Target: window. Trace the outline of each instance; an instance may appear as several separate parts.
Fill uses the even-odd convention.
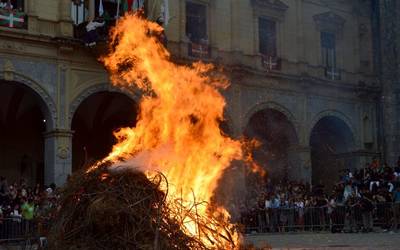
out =
[[[277,56],[277,35],[276,22],[272,20],[265,18],[258,18],[259,42],[259,53],[261,54],[262,66],[268,70],[281,70],[281,60]]]
[[[321,32],[321,39],[322,59],[322,63],[325,68],[325,74],[329,79],[336,80],[340,78],[339,71],[337,70],[336,59],[336,37],[334,33],[328,32]]]
[[[262,55],[274,58],[277,57],[277,53],[276,40],[277,39],[276,32],[276,22],[273,21],[265,18],[259,18],[259,51]]]
[[[206,6],[202,4],[187,2],[186,5],[186,34],[190,41],[196,43],[208,43],[207,28],[207,23]]]
[[[322,57],[322,61],[324,66],[328,68],[336,68],[336,38],[334,33],[326,32],[321,32],[321,39]]]
[[[77,25],[78,25],[86,21],[87,21],[89,12],[88,9],[88,3],[87,3],[83,0],[75,0],[71,2],[71,18],[74,24]]]
[[[102,16],[106,20],[115,19],[115,18],[117,15],[118,4],[116,0],[96,0],[95,3],[95,16],[98,17]],[[124,8],[125,6],[125,2],[121,1],[120,4],[119,8]],[[132,2],[130,1],[125,1],[128,2]]]

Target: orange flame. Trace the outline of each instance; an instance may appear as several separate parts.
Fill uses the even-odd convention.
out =
[[[261,142],[256,140],[257,139],[252,139],[250,140],[245,141],[247,140],[242,141],[243,154],[243,158],[245,161],[251,172],[260,176],[264,178],[267,174],[264,168],[259,165],[253,158],[252,151],[254,151],[252,150],[261,146]]]
[[[121,19],[111,33],[111,53],[102,60],[110,72],[113,84],[128,87],[136,86],[147,94],[140,102],[138,120],[135,128],[124,128],[114,133],[118,140],[112,151],[104,160],[132,167],[140,168],[151,175],[151,171],[160,171],[167,177],[169,184],[169,190],[168,197],[180,197],[189,202],[201,201],[210,202],[219,179],[232,160],[242,158],[241,143],[226,136],[220,131],[219,123],[223,118],[225,100],[218,90],[229,85],[225,79],[206,76],[213,68],[211,64],[195,63],[190,66],[177,65],[170,61],[170,56],[157,37],[163,32],[162,28],[158,25],[134,15],[128,15]],[[196,223],[189,221],[183,225],[194,235],[196,235]],[[197,212],[203,215],[207,214],[207,208],[201,206]],[[225,209],[217,208],[220,213],[228,215]],[[124,162],[119,162],[122,158]]]

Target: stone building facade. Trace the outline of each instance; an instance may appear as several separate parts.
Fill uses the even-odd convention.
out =
[[[302,179],[314,183],[318,180],[332,182],[340,169],[360,167],[374,157],[385,157],[391,164],[395,162],[398,138],[398,106],[396,87],[399,69],[398,64],[392,64],[398,44],[399,31],[395,37],[376,39],[379,34],[386,33],[386,21],[397,27],[399,23],[395,10],[386,4],[392,4],[399,10],[397,1],[287,0],[169,0],[169,21],[166,29],[168,48],[176,61],[189,63],[200,59],[223,66],[231,81],[231,86],[224,93],[227,99],[225,131],[235,137],[257,137],[264,145],[255,151],[255,157],[270,173],[273,179]],[[22,9],[26,16],[24,29],[0,27],[0,122],[4,139],[0,144],[0,174],[17,177],[31,167],[36,179],[48,184],[52,182],[62,184],[74,168],[78,168],[91,158],[88,145],[106,136],[105,144],[113,142],[105,132],[119,125],[133,125],[135,112],[126,107],[137,105],[141,98],[135,89],[119,89],[110,85],[107,73],[96,57],[96,50],[85,47],[76,37],[76,32],[71,15],[71,0],[26,0]],[[92,16],[97,14],[98,0],[85,1],[87,15]],[[33,108],[41,115],[42,127],[29,125]],[[42,143],[29,143],[35,140],[18,131],[34,131]],[[111,146],[107,145],[97,153],[93,153],[93,159]],[[101,122],[107,129],[95,128]],[[395,39],[396,43],[390,43],[386,39]],[[386,12],[394,18],[383,16]],[[18,121],[22,122],[22,127],[17,126]]]

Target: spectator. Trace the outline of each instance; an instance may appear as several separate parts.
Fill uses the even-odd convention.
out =
[[[399,182],[400,182],[400,166],[397,166],[394,171],[394,181]]]
[[[97,29],[104,26],[105,24],[104,20],[101,18],[98,19],[91,19],[87,25],[86,26],[85,45],[91,47],[95,46],[98,40],[98,33]]]
[[[305,183],[283,180],[274,185],[269,179],[261,192],[269,192],[263,199],[263,215],[266,219],[262,223],[272,232],[278,230],[282,232],[295,227],[307,230],[329,229],[333,232],[357,232],[362,228],[363,232],[371,232],[374,221],[384,229],[392,228],[397,229],[400,222],[400,198],[399,187],[400,165],[393,169],[387,164],[379,165],[379,161],[375,158],[371,164],[367,163],[364,168],[353,171],[346,169],[332,190],[331,195],[327,195],[321,182],[311,187]]]
[[[393,194],[393,223],[392,230],[397,230],[400,222],[400,187],[397,187],[394,193]]]
[[[26,220],[32,220],[34,216],[35,207],[31,198],[29,198],[23,203],[21,207],[22,213],[22,218]]]
[[[343,194],[344,200],[345,203],[351,195],[352,197],[354,193],[353,190],[351,183],[352,182],[348,182],[345,186]]]
[[[373,203],[371,199],[370,192],[366,191],[362,193],[362,198],[361,196],[360,204],[362,213],[363,227],[363,232],[371,232],[373,227],[373,221],[372,212],[374,208]]]

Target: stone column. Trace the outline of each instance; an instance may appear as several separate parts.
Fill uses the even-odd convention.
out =
[[[73,26],[71,16],[71,0],[60,0],[59,3],[59,14],[60,18],[59,27],[59,35],[63,37],[72,37],[73,35]]]
[[[289,180],[302,180],[302,181],[311,183],[311,152],[310,147],[302,145],[291,145],[288,150],[288,157],[289,167],[288,171],[289,175]]]
[[[399,43],[400,39],[399,35],[400,27],[400,21],[398,17],[398,12],[400,9],[400,4],[398,0],[381,0],[377,2],[380,5],[375,5],[375,11],[379,11],[379,14],[374,16],[375,30],[375,36],[378,36],[380,41],[380,47],[375,49],[376,65],[376,70],[380,75],[382,89],[381,106],[383,129],[384,151],[384,158],[391,166],[395,165],[399,153],[398,148],[400,141],[400,135],[398,123],[398,98],[396,94],[399,81],[400,72],[399,59],[395,52],[399,50]]]
[[[95,0],[89,0],[89,18],[94,18],[95,16]]]
[[[29,0],[28,3],[27,9],[25,11],[27,12],[28,18],[27,23],[28,21],[28,29],[30,33],[35,33],[39,32],[38,27],[38,18],[36,8],[36,4],[37,6],[36,0]]]
[[[58,186],[63,185],[67,179],[68,175],[72,173],[72,156],[71,152],[72,146],[72,138],[73,132],[69,130],[57,129],[51,131],[44,134],[45,138],[45,178],[45,184],[48,185],[54,183]]]

